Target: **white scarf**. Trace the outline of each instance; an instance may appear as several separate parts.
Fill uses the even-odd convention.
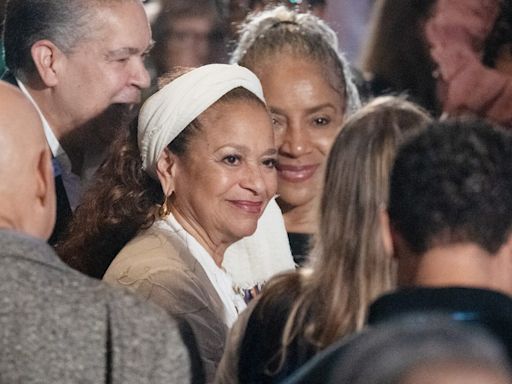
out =
[[[232,281],[225,271],[217,266],[213,259],[200,243],[181,226],[171,213],[165,219],[156,221],[154,225],[165,232],[171,232],[177,235],[183,242],[192,255],[205,271],[209,279],[219,296],[224,306],[224,322],[229,328],[237,318],[239,313],[246,307],[243,297],[235,292]]]

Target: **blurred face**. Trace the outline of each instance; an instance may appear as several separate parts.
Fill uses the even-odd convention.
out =
[[[77,125],[85,122],[99,115],[111,105],[116,104],[134,104],[139,103],[142,89],[149,86],[149,76],[144,66],[143,60],[151,44],[151,34],[145,12],[141,3],[136,0],[111,3],[98,9],[91,21],[92,29],[91,35],[85,38],[74,47],[71,53],[66,56],[58,83],[59,101],[65,111],[69,111],[70,119]]]
[[[169,38],[167,42],[165,56],[167,71],[171,70],[174,66],[197,67],[208,63],[210,56],[210,41],[211,33],[214,27],[214,22],[212,18],[206,16],[204,17],[188,17],[173,21],[172,29]]]
[[[313,62],[284,55],[275,58],[269,63],[260,66],[263,70],[255,69],[261,81],[266,99],[272,115],[276,144],[279,152],[278,173],[278,192],[281,206],[285,211],[289,208],[312,205],[313,201],[320,197],[326,158],[343,121],[345,100],[330,84],[327,77],[321,73],[322,68]]]
[[[495,66],[497,70],[507,75],[512,76],[512,43],[503,45],[500,49],[497,56],[495,62]]]
[[[245,236],[251,235],[256,229],[257,222],[269,200],[276,192],[277,185],[275,164],[277,160],[277,152],[275,148],[270,118],[264,106],[254,102],[240,101],[238,102],[218,103],[211,107],[199,117],[202,128],[200,132],[192,137],[185,155],[176,158],[175,168],[173,209],[179,212],[186,221],[214,242],[233,242]]]

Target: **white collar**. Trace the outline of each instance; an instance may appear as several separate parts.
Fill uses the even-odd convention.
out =
[[[47,120],[41,111],[39,107],[33,98],[24,84],[20,80],[16,78],[17,83],[20,89],[25,95],[29,99],[36,109],[41,119],[46,139],[51,151],[53,156],[59,160],[60,165],[66,169],[67,171],[71,172],[71,163],[67,155],[57,139]]]

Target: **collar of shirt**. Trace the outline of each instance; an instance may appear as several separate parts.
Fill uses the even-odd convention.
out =
[[[34,106],[39,114],[41,119],[46,139],[52,153],[53,157],[52,163],[54,172],[54,177],[62,176],[62,180],[71,209],[74,211],[79,202],[81,193],[81,182],[80,177],[72,172],[72,167],[69,158],[60,144],[46,119],[35,101],[32,97],[23,83],[18,79],[16,79],[20,90],[24,93]]]
[[[39,114],[41,119],[45,135],[47,141],[53,156],[55,158],[59,161],[60,165],[66,172],[71,173],[71,164],[69,158],[60,144],[57,139],[54,133],[45,117],[36,103],[28,91],[26,87],[20,80],[16,78],[16,80],[21,91],[24,93],[34,106]]]

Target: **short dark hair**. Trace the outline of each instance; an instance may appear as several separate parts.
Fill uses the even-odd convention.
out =
[[[3,37],[6,65],[15,76],[24,79],[28,75],[35,73],[35,67],[31,55],[31,46],[39,40],[47,39],[51,41],[65,53],[70,52],[77,42],[82,39],[90,33],[89,17],[94,11],[91,6],[91,1],[81,0],[8,0],[6,7],[3,31]]]
[[[389,216],[392,225],[415,253],[422,254],[432,247],[460,242],[474,242],[490,253],[495,253],[505,241],[510,232],[512,221],[512,135],[482,120],[470,120],[466,119],[432,123],[427,129],[404,144],[398,152],[392,172],[390,183]]]

